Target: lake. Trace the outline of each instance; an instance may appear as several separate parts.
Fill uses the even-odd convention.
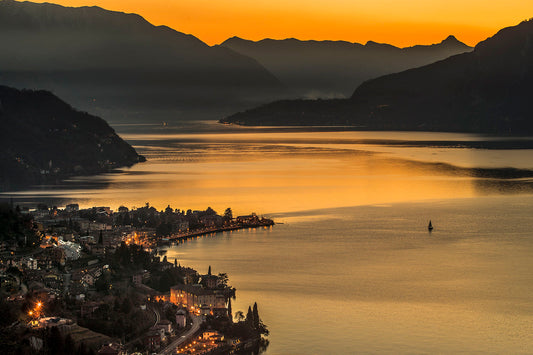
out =
[[[110,174],[72,178],[58,185],[39,185],[23,191],[2,193],[3,197],[12,197],[21,202],[44,201],[61,206],[74,199],[85,207],[105,205],[116,209],[121,203],[128,207],[143,206],[147,202],[159,209],[164,209],[169,203],[173,208],[188,209],[204,209],[209,206],[220,212],[231,206],[236,214],[247,214],[252,211],[262,214],[362,205],[533,192],[533,165],[531,139],[515,139],[511,144],[521,147],[525,141],[530,149],[476,149],[476,145],[483,141],[487,145],[498,143],[499,138],[462,134],[411,132],[367,132],[324,130],[296,128],[253,129],[219,125],[213,122],[197,122],[175,127],[152,125],[123,125],[116,127],[118,133],[132,144],[149,161]]]
[[[273,215],[284,223],[271,228],[242,231],[198,238],[170,248],[167,253],[169,260],[177,258],[182,265],[190,265],[205,273],[211,265],[213,272],[227,272],[231,282],[237,289],[237,299],[233,303],[233,310],[245,310],[254,301],[258,302],[260,315],[271,331],[267,354],[441,353],[531,353],[533,345],[530,335],[533,330],[533,222],[533,196],[516,197],[489,197],[329,209]],[[435,228],[430,234],[425,226],[431,217]]]
[[[149,161],[110,174],[73,178],[55,186],[35,186],[25,190],[1,194],[23,204],[43,201],[60,206],[76,201],[82,206],[143,206],[147,202],[157,208],[204,209],[210,206],[220,213],[230,206],[236,215],[256,212],[282,223],[267,229],[245,230],[197,238],[168,249],[167,257],[205,273],[210,264],[214,273],[227,272],[238,294],[232,310],[245,310],[257,300],[260,314],[272,333],[266,354],[439,353],[475,352],[490,353],[530,353],[533,348],[533,272],[533,166],[531,138],[511,139],[468,134],[410,132],[360,132],[326,128],[245,128],[221,126],[211,122],[197,122],[181,126],[145,125],[118,125],[114,127]],[[435,228],[431,234],[426,228],[430,218]]]

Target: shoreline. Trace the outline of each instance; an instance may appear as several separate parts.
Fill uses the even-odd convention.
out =
[[[162,238],[158,241],[158,245],[169,243],[177,241],[179,242],[187,240],[193,238],[210,234],[214,234],[237,230],[256,228],[265,227],[270,227],[276,224],[273,220],[269,219],[265,219],[264,222],[253,224],[239,225],[223,227],[217,228],[218,227],[197,231],[192,231],[188,233],[183,234],[179,234],[168,238]]]

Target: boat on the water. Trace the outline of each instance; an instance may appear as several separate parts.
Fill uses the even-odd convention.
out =
[[[430,231],[434,230],[433,229],[432,223],[430,219],[428,227],[429,232]]]

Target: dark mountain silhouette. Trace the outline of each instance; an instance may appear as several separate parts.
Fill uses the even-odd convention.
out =
[[[191,35],[184,34],[164,26],[154,26],[138,15],[109,11],[96,7],[71,8],[47,3],[42,4],[2,0],[0,4],[0,83],[20,88],[35,88],[51,90],[77,107],[92,111],[94,107],[113,108],[156,108],[161,109],[208,105],[226,105],[232,107],[278,98],[284,87],[274,76],[254,60],[223,47],[211,47]]]
[[[459,41],[454,36],[450,36],[440,43],[431,45],[420,45],[404,48],[369,41],[366,45],[341,41],[302,41],[295,39],[276,40],[266,39],[256,42],[234,37],[223,42],[221,46],[230,48],[237,52],[254,58],[297,94],[304,98],[349,97],[354,88],[366,80],[388,74],[428,64],[461,53],[471,51],[472,48]]]
[[[533,134],[533,19],[515,26],[503,29],[492,37],[478,44],[473,52],[457,55],[432,64],[367,81],[357,88],[349,100],[282,101],[275,102],[247,112],[236,114],[222,121],[237,122],[250,125],[342,125],[346,124],[358,126],[365,129],[462,131],[507,134]]]
[[[0,186],[11,187],[30,183],[47,182],[73,175],[82,175],[104,172],[116,167],[132,165],[145,159],[137,154],[131,146],[119,137],[111,127],[102,119],[76,110],[49,92],[45,91],[18,90],[0,85]]]

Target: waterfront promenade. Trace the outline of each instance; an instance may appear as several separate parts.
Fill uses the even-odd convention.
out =
[[[240,224],[234,225],[221,227],[203,228],[199,230],[188,231],[183,233],[176,234],[166,239],[169,241],[179,241],[186,240],[192,238],[209,234],[225,232],[237,230],[254,228],[267,227],[274,225],[273,221],[269,219],[265,219],[257,223],[244,225]]]

